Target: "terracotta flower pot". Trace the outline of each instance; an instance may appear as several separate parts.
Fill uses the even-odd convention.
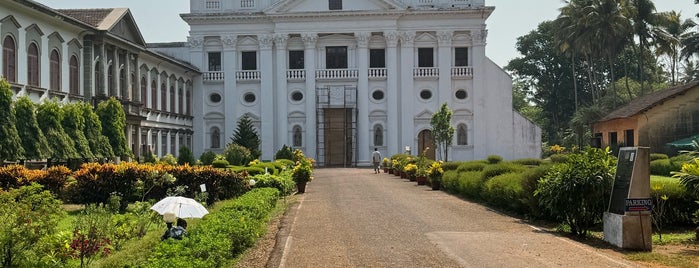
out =
[[[427,180],[427,178],[423,176],[418,176],[417,178],[416,176],[417,185],[425,185]]]
[[[305,193],[306,186],[307,182],[298,182],[300,183],[296,183],[297,191],[297,193]]]

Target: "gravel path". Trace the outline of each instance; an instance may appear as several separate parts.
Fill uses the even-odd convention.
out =
[[[374,174],[370,169],[315,169],[315,180],[308,184],[306,193],[299,196],[299,200],[282,219],[272,255],[266,264],[267,267],[636,267],[637,265],[603,251],[542,231],[519,220],[445,193],[387,174]]]

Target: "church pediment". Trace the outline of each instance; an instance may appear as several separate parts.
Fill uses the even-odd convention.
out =
[[[431,120],[433,113],[427,110],[424,110],[424,111],[418,114],[414,119],[419,120],[425,120],[423,119]]]
[[[146,44],[130,12],[131,11],[126,10],[119,19],[109,26],[109,32],[124,39],[134,43],[145,47]]]
[[[330,10],[328,1],[306,0],[282,0],[273,5],[264,12],[270,14],[295,13],[317,12],[354,11],[378,11],[399,10],[403,10],[406,8],[404,4],[394,0],[349,0],[342,1],[342,9],[338,10]]]

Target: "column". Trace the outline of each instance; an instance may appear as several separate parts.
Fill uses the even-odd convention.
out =
[[[174,92],[172,92],[170,93],[175,95],[170,97],[173,98],[174,96],[174,106],[170,108],[172,109],[170,111],[173,113],[178,113],[179,111],[179,95],[180,83],[179,78],[178,80],[176,76],[175,78],[174,85]]]
[[[316,63],[315,59],[316,53],[316,44],[318,37],[317,33],[302,33],[302,39],[305,45],[304,56],[304,62],[306,74],[306,90],[305,94],[306,106],[306,125],[304,130],[305,134],[304,146],[306,150],[305,154],[310,157],[318,160],[316,151],[317,141],[316,132],[317,126],[316,119],[316,80],[315,71]]]
[[[127,100],[134,101],[132,93],[134,89],[132,87],[132,80],[131,76],[132,72],[132,63],[131,58],[132,54],[127,51],[125,57],[125,70],[126,96],[122,96],[121,95],[122,99]]]
[[[358,32],[354,34],[357,41],[357,67],[359,71],[357,94],[358,94],[357,101],[358,116],[357,121],[357,132],[358,138],[357,142],[358,165],[369,165],[370,161],[370,152],[373,151],[371,147],[372,143],[370,138],[371,134],[369,122],[369,83],[368,79],[369,61],[369,55],[368,44],[371,37],[371,32]]]
[[[237,54],[236,48],[237,42],[237,35],[229,35],[227,36],[222,36],[224,46],[223,49],[223,64],[222,68],[224,72],[224,101],[225,105],[224,109],[225,115],[224,128],[221,134],[221,141],[225,143],[226,140],[233,135],[237,123],[238,117],[235,107],[237,107],[236,102],[240,95],[237,90],[237,82],[236,78],[237,62],[236,58]],[[207,131],[202,132],[206,133]]]
[[[288,68],[287,53],[287,42],[290,37],[286,34],[275,34],[274,40],[275,44],[276,62],[276,80],[275,91],[277,112],[275,118],[276,134],[274,147],[274,151],[280,149],[282,145],[291,145],[288,139],[288,89],[286,73]]]
[[[136,101],[142,104],[144,100],[141,100],[141,70],[139,62],[139,59],[137,54],[133,54],[133,60],[135,64],[135,74],[134,76],[136,80],[134,84],[136,88],[132,88],[132,91],[133,101]],[[148,83],[146,80],[146,84]],[[136,92],[135,94],[133,93]]]
[[[386,133],[385,138],[385,143],[388,147],[387,150],[389,156],[401,152],[401,142],[399,139],[399,118],[398,114],[399,104],[398,94],[399,72],[399,66],[397,53],[398,32],[394,31],[383,32],[386,43],[387,89],[387,106],[386,110],[387,116],[387,124],[385,128]]]
[[[39,61],[40,68],[39,73],[39,87],[43,88],[48,89],[50,84],[50,56],[49,44],[47,35],[41,35],[40,53],[41,53]],[[18,61],[26,60],[26,56],[25,58],[18,58]],[[22,71],[26,72],[26,70],[17,70]]]
[[[109,96],[108,91],[109,93],[108,74],[108,67],[112,64],[109,60],[107,55],[105,46],[104,42],[100,45],[101,53],[101,61],[100,59],[101,65],[101,69],[100,67],[101,72],[100,75],[102,76],[101,80],[102,88],[99,95],[108,96]]]
[[[415,104],[414,80],[413,76],[414,62],[414,44],[415,32],[409,31],[405,31],[400,33],[401,49],[401,57],[400,61],[401,73],[400,72],[401,80],[400,89],[398,95],[401,104],[398,113],[400,125],[399,126],[400,131],[399,136],[400,143],[398,148],[402,148],[405,146],[411,146],[411,152],[417,152],[416,137],[415,139],[413,116]]]
[[[174,135],[173,130],[168,130],[164,133],[166,133],[165,142],[166,145],[164,150],[163,155],[168,154],[174,154],[171,149],[172,147],[171,140],[171,136]]]
[[[156,76],[157,74],[156,87],[155,92],[156,92],[155,96],[156,100],[153,109],[162,111],[166,107],[161,107],[162,105],[162,95],[160,91],[162,86],[162,78],[161,71],[157,70]],[[152,96],[152,91],[151,94]]]
[[[136,126],[136,135],[137,139],[136,144],[136,152],[134,152],[135,157],[141,158],[139,157],[143,155],[143,151],[142,151],[144,142],[142,139],[142,132],[143,130],[141,126],[139,125],[140,126]]]
[[[69,75],[69,63],[71,55],[68,54],[68,43],[66,42],[62,42],[61,45],[61,76],[61,80],[60,84],[61,92],[70,92],[69,84],[70,80]]]
[[[261,108],[261,153],[262,151],[261,160],[273,160],[274,156],[275,141],[274,137],[275,133],[274,127],[275,127],[274,121],[275,113],[274,93],[275,91],[273,87],[274,80],[274,68],[272,48],[273,42],[273,35],[264,34],[258,36],[260,55],[260,65],[258,69],[261,70],[261,98],[260,102]]]
[[[179,142],[179,138],[181,134],[182,135],[179,131],[175,131],[175,133],[173,134],[175,138],[175,151],[171,153],[176,157],[179,157],[179,149],[181,146]]]
[[[436,97],[439,101],[438,105],[440,106],[444,103],[451,103],[452,85],[451,71],[452,61],[452,39],[453,31],[437,31],[438,43],[438,57],[439,79],[438,89],[434,97]],[[454,106],[449,108],[454,109]]]
[[[202,106],[204,102],[203,81],[200,74],[199,76],[194,77],[192,83],[196,83],[196,86],[190,86],[192,92],[191,99],[187,99],[188,102],[193,101],[192,106],[191,115],[201,120],[194,120],[192,121],[194,133],[195,133],[192,146],[190,147],[196,156],[200,155],[204,152],[206,135],[204,115]],[[195,66],[199,67],[200,70],[207,70],[204,65],[203,41],[203,37],[188,37],[188,41],[191,63]],[[228,107],[233,105],[225,105],[226,109],[225,112],[228,116]],[[234,86],[230,84],[224,84],[224,88]],[[226,99],[226,94],[223,94],[224,102]],[[200,90],[193,91],[193,87]],[[192,100],[197,100],[196,103]],[[226,69],[224,64],[224,69]]]
[[[164,95],[165,101],[162,110],[167,112],[171,112],[172,111],[172,107],[170,107],[171,102],[170,101],[170,89],[172,85],[172,79],[169,77],[171,76],[168,76],[164,78],[166,79],[165,84],[165,97]]]
[[[152,81],[151,83],[152,77],[152,70],[148,70],[146,74],[146,94],[145,107],[149,107],[149,108],[153,109],[155,108],[150,106],[152,106]]]
[[[117,46],[113,46],[113,50],[112,55],[113,58],[112,63],[112,76],[113,80],[111,84],[109,89],[108,96],[112,96],[120,97],[121,93],[120,84],[120,78],[119,74],[121,69],[121,64],[120,59],[118,53],[118,48]]]
[[[488,142],[498,142],[499,144],[494,144],[491,146],[502,146],[497,140],[496,136],[489,133],[491,123],[489,118],[488,104],[484,103],[489,99],[489,92],[486,88],[486,83],[485,68],[484,64],[486,60],[485,53],[485,41],[484,30],[478,29],[471,30],[472,44],[470,48],[471,57],[473,68],[473,83],[472,96],[468,98],[473,98],[473,119],[474,123],[473,128],[474,159],[486,158],[490,151]],[[502,109],[498,104],[494,109]]]

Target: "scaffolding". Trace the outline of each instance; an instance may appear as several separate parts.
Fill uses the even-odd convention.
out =
[[[357,119],[358,115],[357,104],[357,88],[348,86],[329,86],[328,88],[316,88],[316,117],[317,157],[316,161],[317,165],[325,167],[356,167],[357,163]]]

